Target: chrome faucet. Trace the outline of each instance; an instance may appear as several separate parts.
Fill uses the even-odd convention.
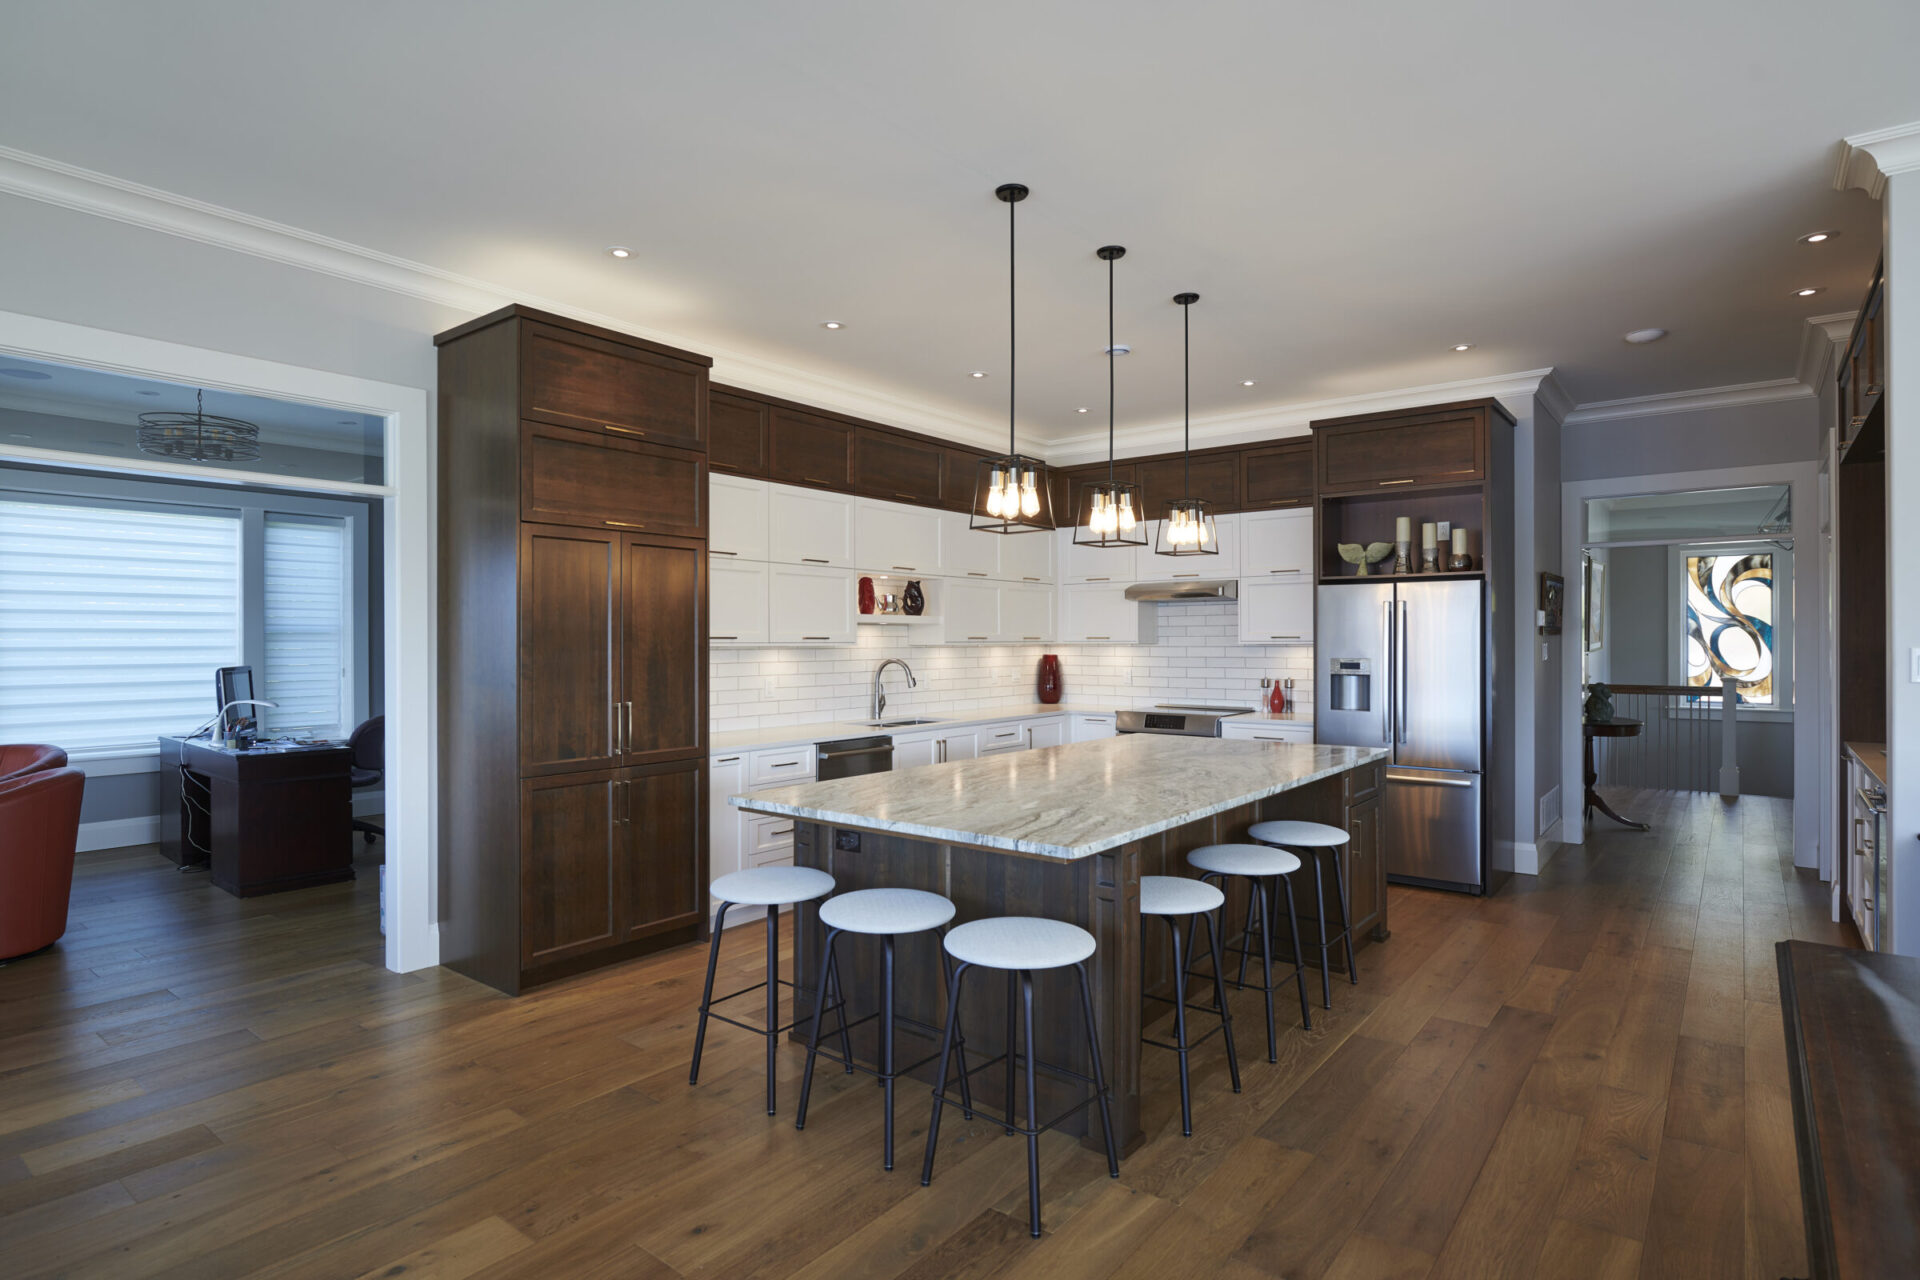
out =
[[[917,682],[910,667],[904,660],[896,658],[888,658],[879,663],[874,675],[872,697],[872,712],[871,719],[878,721],[883,717],[887,700],[882,685],[882,676],[889,665],[899,665],[905,673],[909,689],[917,687]]]

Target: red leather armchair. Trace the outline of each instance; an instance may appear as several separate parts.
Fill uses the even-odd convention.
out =
[[[80,810],[85,774],[77,768],[43,769],[0,783],[0,960],[48,947],[62,936],[66,929]]]
[[[68,760],[65,751],[57,746],[36,744],[0,744],[0,784],[33,772],[66,767]]]

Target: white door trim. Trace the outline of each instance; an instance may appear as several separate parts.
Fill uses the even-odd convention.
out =
[[[345,487],[289,477],[254,477],[282,488],[381,496],[384,524],[387,775],[387,967],[403,973],[439,963],[435,901],[437,839],[434,503],[435,428],[430,391],[0,310],[0,353],[342,409],[383,417],[387,424],[386,485]],[[0,461],[48,462],[114,473],[243,480],[162,463],[67,454],[51,459],[46,451],[0,444]]]

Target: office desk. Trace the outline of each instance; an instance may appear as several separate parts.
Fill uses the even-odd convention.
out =
[[[232,751],[203,739],[159,738],[160,758],[168,773],[162,788],[179,789],[177,766],[182,765],[211,793],[203,816],[182,798],[178,825],[163,823],[161,853],[182,866],[206,861],[214,885],[236,896],[246,897],[353,878],[349,749],[343,745]],[[196,847],[212,850],[207,859]]]

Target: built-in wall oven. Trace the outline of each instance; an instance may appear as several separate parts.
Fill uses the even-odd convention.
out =
[[[822,781],[892,771],[893,742],[888,734],[816,743],[816,778]]]

